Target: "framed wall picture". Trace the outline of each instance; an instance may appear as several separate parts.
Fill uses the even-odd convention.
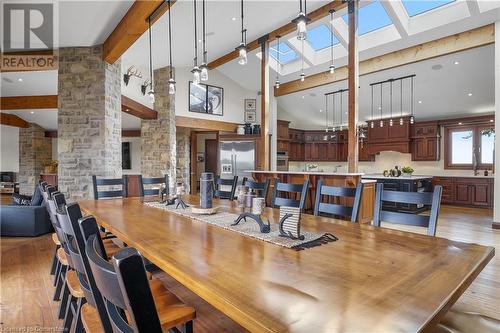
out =
[[[199,84],[195,85],[191,80],[189,83],[189,111],[193,112],[217,115],[222,117],[223,115],[224,88],[203,84]]]
[[[197,162],[201,163],[205,162],[205,153],[203,152],[198,152],[197,155]]]
[[[256,111],[245,111],[244,116],[244,122],[247,123],[255,123],[256,121]]]
[[[256,111],[256,99],[245,99],[244,102],[244,110],[247,111]]]

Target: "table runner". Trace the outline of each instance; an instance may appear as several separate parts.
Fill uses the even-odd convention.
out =
[[[279,230],[277,225],[271,225],[271,231],[268,233],[261,233],[258,224],[254,221],[250,219],[246,221],[241,221],[238,225],[232,226],[231,224],[237,219],[239,215],[225,211],[222,206],[217,213],[212,215],[201,215],[192,213],[190,207],[184,209],[180,208],[176,208],[176,205],[166,205],[165,203],[153,202],[145,202],[144,204],[148,206],[161,209],[183,216],[187,217],[195,221],[207,223],[257,239],[295,250],[301,250],[324,244],[338,240],[337,237],[329,233],[316,233],[305,231],[301,234],[306,238],[303,240],[296,240],[280,236]]]

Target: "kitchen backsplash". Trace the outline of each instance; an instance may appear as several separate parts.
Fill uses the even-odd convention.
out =
[[[415,170],[413,174],[417,175],[448,176],[472,176],[474,175],[472,170],[454,170],[444,169],[444,159],[442,158],[438,161],[411,161],[411,154],[405,154],[397,152],[388,151],[375,155],[375,162],[359,162],[358,171],[367,174],[381,174],[384,170],[388,170],[397,165],[400,166],[410,166]],[[335,170],[335,166],[340,166],[337,171],[340,172],[347,172],[347,162],[289,162],[289,171],[304,171],[308,164],[313,164],[318,165],[319,170],[327,172],[332,172]],[[480,170],[480,175],[483,175],[484,170]],[[492,170],[488,170],[490,176]]]

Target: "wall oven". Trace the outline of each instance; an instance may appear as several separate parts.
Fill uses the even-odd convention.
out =
[[[288,153],[286,152],[277,152],[277,171],[289,171],[289,160]]]

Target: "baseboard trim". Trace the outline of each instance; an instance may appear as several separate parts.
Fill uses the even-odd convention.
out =
[[[500,229],[500,222],[492,222],[492,229]]]

